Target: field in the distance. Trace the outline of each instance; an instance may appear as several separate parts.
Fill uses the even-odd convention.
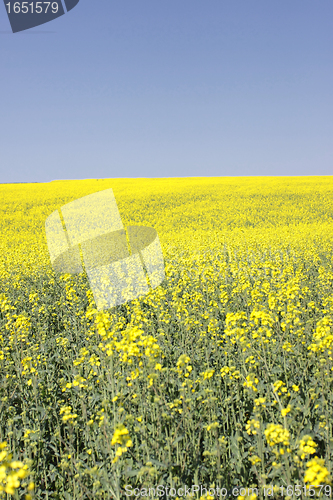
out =
[[[221,488],[258,488],[257,496],[263,499],[263,486],[275,485],[274,498],[291,497],[297,484],[302,496],[331,496],[333,400],[333,177],[251,177],[241,178],[120,179],[60,181],[44,184],[22,184],[0,185],[0,310],[0,497],[48,499],[118,499],[148,496],[161,499],[160,493],[173,487],[168,498],[184,498],[184,486],[201,485],[212,493],[195,492],[191,498],[216,499]],[[44,227],[46,217],[69,201],[112,187],[124,225],[152,226],[157,230],[164,254],[167,278],[162,285],[140,299],[101,313],[96,310],[86,276],[55,275],[50,265]],[[242,498],[252,491],[241,491]]]

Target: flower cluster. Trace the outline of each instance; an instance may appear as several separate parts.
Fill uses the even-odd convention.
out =
[[[195,479],[196,484],[225,485],[229,491],[235,485],[291,484],[296,478],[303,486],[325,484],[329,494],[333,445],[330,404],[333,387],[333,264],[332,179],[302,178],[235,179],[231,178],[158,179],[69,181],[36,185],[2,186],[0,260],[0,363],[3,375],[0,390],[0,433],[7,439],[17,461],[13,461],[6,447],[1,450],[1,493],[42,498],[123,498],[125,484],[151,489],[160,479],[167,487],[182,487]],[[137,299],[105,311],[98,311],[85,273],[74,275],[60,274],[51,267],[43,229],[47,216],[69,201],[112,186],[128,226],[136,222],[157,229],[163,251],[166,277],[163,283]],[[36,486],[33,493],[27,489],[26,466],[32,471]]]
[[[118,445],[113,463],[117,462],[118,459],[127,451],[129,447],[133,446],[133,443],[129,435],[129,433],[126,427],[122,424],[116,428],[111,443],[111,445]]]
[[[20,486],[23,479],[27,477],[30,473],[27,465],[20,461],[12,460],[12,455],[8,451],[8,447],[7,442],[2,442],[0,445],[0,496],[2,492],[12,495],[14,495],[16,491]],[[34,484],[30,482],[27,490],[32,491],[34,488]],[[26,494],[26,500],[30,500],[28,499],[31,498],[30,494]]]

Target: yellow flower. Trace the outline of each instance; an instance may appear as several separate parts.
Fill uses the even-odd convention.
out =
[[[2,492],[12,495],[14,495],[16,490],[20,487],[20,481],[29,475],[30,473],[27,465],[20,461],[13,461],[10,453],[8,453],[7,446],[7,442],[2,442],[0,445],[1,452],[0,453],[0,497]]]
[[[266,408],[266,403],[265,405],[266,399],[265,397],[261,397],[254,400],[256,406],[260,406],[260,405],[265,408]]]
[[[251,457],[250,456],[249,461],[254,465],[261,462],[261,459],[256,455],[255,455]]]
[[[177,362],[177,366],[182,367],[189,363],[190,362],[190,358],[186,355],[181,355],[178,360]]]
[[[288,404],[287,408],[283,408],[281,411],[281,415],[283,416],[286,416],[291,410],[291,406],[289,405]]]
[[[215,371],[216,370],[212,369],[201,373],[201,377],[202,375],[204,380],[211,378],[214,375]]]
[[[79,415],[71,413],[72,407],[70,406],[65,406],[60,409],[60,415],[62,415],[62,418],[63,422],[67,422],[68,421],[72,423],[78,416]]]
[[[304,480],[305,483],[308,483],[313,486],[319,486],[323,484],[330,484],[330,476],[328,471],[325,465],[325,460],[316,457],[306,463],[307,469],[305,473]]]
[[[247,421],[246,428],[247,433],[250,435],[252,434],[255,435],[257,434],[257,429],[261,428],[260,427],[260,422],[254,419],[252,419]]]
[[[257,385],[259,381],[257,377],[252,373],[253,374],[249,374],[246,378],[246,380],[243,385],[244,387],[251,388],[254,392],[258,392],[257,391],[256,385]]]
[[[302,461],[306,456],[307,454],[311,454],[315,453],[317,445],[309,435],[305,435],[300,441],[299,444],[299,448]]]
[[[267,441],[270,446],[273,446],[277,444],[282,443],[286,446],[290,443],[289,442],[290,435],[288,430],[284,428],[279,424],[275,424],[271,423],[273,424],[269,424],[264,432]]]
[[[212,429],[218,428],[219,426],[219,422],[214,422],[210,424],[206,427],[207,432],[208,431],[210,431]]]
[[[133,446],[133,443],[129,435],[127,428],[122,424],[115,429],[115,430],[111,443],[111,445],[116,445],[116,444],[120,445],[117,449],[115,458],[113,459],[113,463],[115,463],[122,455],[122,454],[126,452],[129,447]]]
[[[257,499],[257,495],[254,493],[250,494],[242,495],[239,495],[237,498],[237,500],[255,500]],[[245,488],[241,488],[240,491],[243,489],[247,490]],[[248,492],[249,494],[249,491]]]

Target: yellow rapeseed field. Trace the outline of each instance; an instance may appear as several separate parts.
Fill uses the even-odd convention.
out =
[[[57,181],[49,183],[1,185],[0,296],[0,498],[57,499],[191,498],[211,500],[230,496],[241,500],[267,497],[268,490],[277,498],[331,497],[333,432],[333,177],[238,177],[228,178],[131,179]],[[106,311],[97,311],[86,275],[55,274],[51,268],[44,229],[45,219],[55,210],[74,199],[109,188],[113,190],[124,225],[150,226],[157,230],[164,254],[166,278],[162,285],[141,298]]]

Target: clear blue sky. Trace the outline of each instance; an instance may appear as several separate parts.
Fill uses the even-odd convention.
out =
[[[52,22],[25,32],[11,34],[4,5],[0,4],[0,62],[1,66],[0,147],[0,182],[43,182],[59,179],[134,177],[232,176],[249,175],[332,175],[333,168],[333,0],[81,0],[72,11]]]

